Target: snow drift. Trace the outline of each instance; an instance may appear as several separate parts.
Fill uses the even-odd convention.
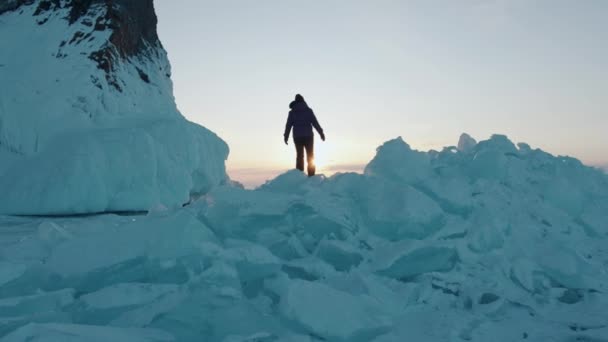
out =
[[[298,171],[289,171],[255,190],[245,190],[227,185],[215,187],[191,205],[180,209],[154,211],[145,216],[106,215],[74,218],[4,218],[0,220],[0,334],[7,341],[35,340],[198,341],[520,341],[605,341],[608,337],[608,271],[608,175],[568,157],[556,157],[523,144],[515,145],[499,134],[477,144],[471,137],[462,137],[460,146],[425,152],[413,150],[399,137],[381,146],[363,174],[348,173],[308,178]]]
[[[228,153],[228,146],[213,133],[202,127],[185,120],[177,110],[172,92],[170,64],[156,33],[156,18],[151,0],[86,1],[72,0],[4,1],[0,2],[0,121],[0,187],[3,193],[0,202],[0,214],[42,215],[79,214],[112,211],[146,211],[156,206],[176,207],[188,202],[191,196],[203,193],[226,180],[224,162]]]

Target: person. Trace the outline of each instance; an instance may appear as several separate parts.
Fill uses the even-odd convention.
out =
[[[297,94],[294,101],[290,103],[290,108],[284,134],[284,141],[287,146],[290,133],[293,127],[293,140],[296,150],[296,168],[301,171],[304,171],[304,150],[306,151],[307,167],[308,176],[314,176],[316,171],[314,160],[314,134],[312,128],[314,127],[324,142],[325,140],[325,135],[313,111],[305,101],[302,95]]]

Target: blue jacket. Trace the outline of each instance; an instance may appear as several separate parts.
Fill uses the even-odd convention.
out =
[[[305,137],[310,137],[314,135],[312,129],[313,126],[319,134],[323,135],[323,130],[319,124],[312,109],[307,106],[306,102],[297,102],[289,113],[284,134],[286,140],[289,136],[290,132],[293,126],[293,134],[294,138]]]

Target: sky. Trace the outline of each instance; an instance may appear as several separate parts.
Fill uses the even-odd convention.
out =
[[[185,117],[214,131],[229,144],[231,150],[227,165],[229,176],[249,186],[255,186],[295,166],[295,150],[292,142],[285,146],[282,139],[289,104],[296,93],[301,93],[316,114],[327,135],[327,141],[314,140],[318,171],[328,174],[338,171],[361,171],[383,142],[400,136],[414,148],[426,151],[456,144],[461,133],[466,132],[478,140],[488,139],[494,133],[505,134],[515,142],[525,142],[554,154],[574,156],[591,165],[608,165],[608,0],[419,0],[307,0],[238,0],[207,1],[195,0],[155,0],[160,38],[169,54],[177,106]]]

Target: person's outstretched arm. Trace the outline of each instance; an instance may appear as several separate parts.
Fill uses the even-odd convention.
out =
[[[293,116],[291,111],[290,110],[288,117],[284,133],[284,140],[285,144],[288,144],[288,140],[290,133],[294,123],[293,120]]]
[[[312,124],[320,136],[323,141],[325,141],[325,136],[322,128],[318,122],[318,121],[314,113],[311,108],[312,120]]]

